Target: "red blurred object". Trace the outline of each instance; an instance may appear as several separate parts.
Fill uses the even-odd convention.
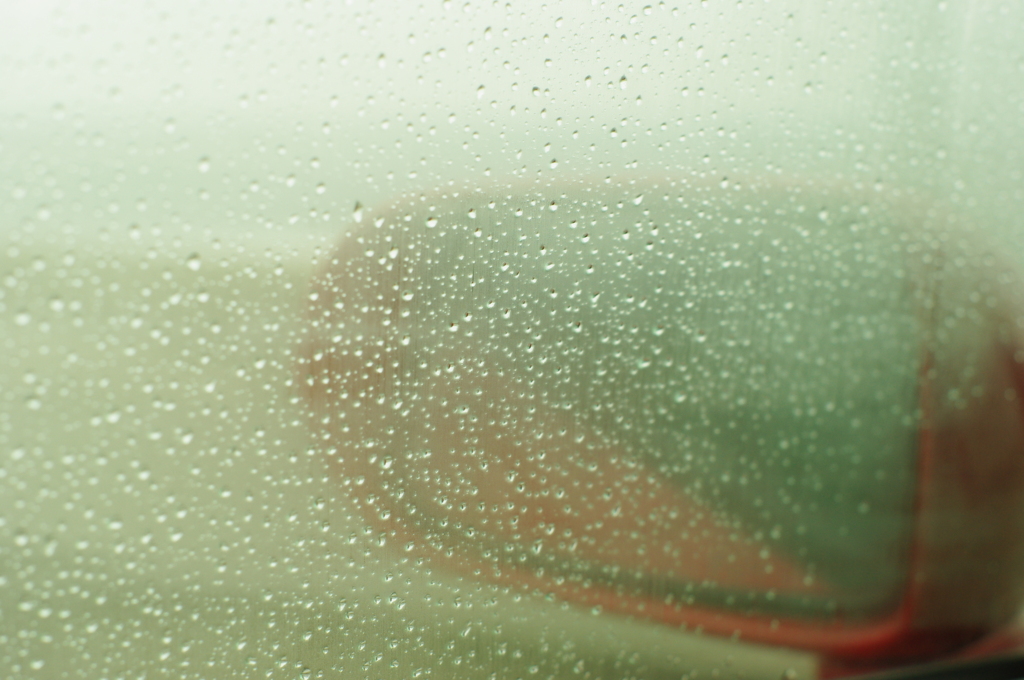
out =
[[[404,222],[419,223],[437,201],[420,199],[385,211],[377,222],[349,238],[316,282],[313,343],[308,370],[311,402],[325,437],[335,448],[336,468],[364,514],[395,540],[448,569],[500,584],[551,594],[580,606],[658,621],[670,626],[816,652],[823,655],[825,676],[850,674],[948,654],[1008,628],[1024,598],[1024,356],[1014,319],[1015,299],[996,278],[994,267],[973,262],[926,275],[917,269],[921,323],[916,450],[911,453],[912,489],[896,489],[909,499],[907,529],[891,560],[901,570],[899,595],[881,610],[801,609],[774,602],[823,603],[842,589],[801,555],[767,539],[754,524],[708,502],[663,475],[652,460],[638,459],[608,444],[589,442],[584,465],[572,421],[558,413],[532,415],[531,387],[519,375],[500,369],[470,370],[456,388],[471,396],[491,418],[470,422],[451,414],[448,396],[452,383],[427,394],[419,418],[430,424],[402,441],[375,434],[409,427],[401,390],[419,368],[400,368],[418,348],[417,337],[399,333],[404,293],[415,276],[444,278],[445,272],[422,254],[390,270],[379,254]],[[519,415],[536,419],[537,432],[552,432],[540,447],[507,422]],[[467,191],[448,212],[460,215],[484,201],[482,192]],[[941,245],[921,259],[929,267],[960,246],[940,237]],[[972,319],[968,332],[947,332],[946,316]],[[373,308],[383,309],[389,320],[371,328],[363,318]],[[450,445],[454,432],[469,432],[462,447]],[[633,186],[601,190],[634,195]],[[541,191],[533,202],[546,206],[549,196]],[[663,584],[696,584],[696,590],[667,586]]]

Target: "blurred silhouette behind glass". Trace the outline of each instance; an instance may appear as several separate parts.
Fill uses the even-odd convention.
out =
[[[1008,269],[968,244],[966,227],[919,198],[879,196],[814,181],[707,186],[679,180],[465,187],[409,197],[365,216],[318,277],[311,378],[314,409],[322,416],[338,475],[366,477],[354,495],[368,516],[446,567],[559,595],[570,601],[685,626],[858,659],[914,657],[953,649],[1009,622],[1019,603],[1023,552],[1024,444],[1016,331],[1008,320]]]

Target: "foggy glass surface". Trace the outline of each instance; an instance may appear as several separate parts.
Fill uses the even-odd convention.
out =
[[[507,512],[458,507],[469,487],[497,502],[530,480],[505,476],[517,459],[552,474],[600,459],[613,486],[638,466],[733,522],[748,544],[791,555],[842,594],[800,593],[784,606],[811,619],[841,609],[867,616],[890,606],[904,578],[898,569],[869,569],[878,554],[898,566],[914,474],[923,294],[946,270],[972,277],[1021,266],[1022,10],[1009,3],[407,3],[397,2],[208,4],[4,3],[0,50],[0,664],[14,678],[177,677],[730,677],[814,677],[817,661],[806,654],[672,628],[487,576],[524,562],[584,590],[595,580],[622,596],[740,598],[745,611],[781,611],[761,583],[727,592],[716,581],[696,588],[682,566],[636,552],[660,536],[629,513],[644,483],[574,496],[609,522],[624,510],[620,533],[593,537],[593,551],[567,549],[565,522],[509,529]],[[986,302],[963,289],[939,309],[967,387],[978,362],[957,344],[983,324],[970,311]],[[528,440],[511,453],[479,445],[494,433],[546,442],[539,463]],[[959,263],[975,248],[995,251],[997,261]],[[330,300],[356,308],[350,316],[324,318]],[[936,245],[951,257],[942,270],[926,267]],[[535,480],[525,493],[556,492]]]

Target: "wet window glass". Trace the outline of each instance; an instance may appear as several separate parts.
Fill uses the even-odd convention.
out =
[[[0,30],[0,661],[7,678],[264,677],[824,678],[981,658],[1016,650],[1024,588],[1024,244],[1022,10],[1009,3],[610,2],[372,2],[74,4],[9,2]]]

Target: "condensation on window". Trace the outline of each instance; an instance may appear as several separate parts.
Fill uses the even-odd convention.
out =
[[[955,470],[921,463],[928,436],[973,451],[1014,452],[1020,443],[1021,237],[1021,11],[992,3],[610,2],[370,2],[75,4],[6,3],[0,35],[0,664],[11,678],[181,677],[815,678],[874,652],[856,634],[903,611],[917,582],[933,606],[919,620],[986,632],[1014,617],[1020,595],[1017,523],[1001,520],[1020,508],[1019,471],[1009,455],[975,456]],[[946,555],[958,552],[987,557],[986,579]]]

